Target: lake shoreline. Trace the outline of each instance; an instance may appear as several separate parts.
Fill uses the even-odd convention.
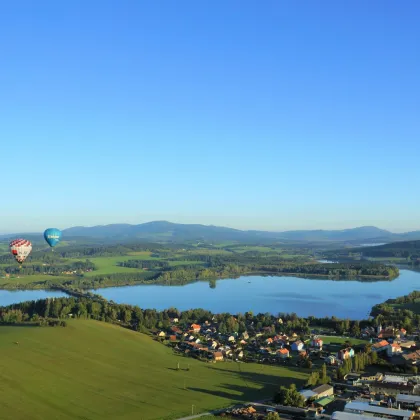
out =
[[[84,297],[95,299],[104,299],[118,303],[159,310],[175,307],[180,310],[200,308],[217,313],[227,312],[232,313],[240,313],[248,311],[277,314],[282,313],[296,313],[300,316],[328,317],[333,316],[354,319],[365,319],[372,307],[391,298],[397,297],[420,289],[420,273],[401,269],[400,276],[392,281],[380,279],[338,279],[319,276],[291,276],[266,273],[262,275],[243,275],[236,278],[225,278],[218,281],[211,279],[200,279],[180,285],[158,284],[124,284],[84,289],[68,287],[63,285],[39,282],[35,285],[15,284],[13,288],[0,290],[0,306],[27,301],[63,296]]]
[[[241,273],[236,275],[232,274],[221,277],[201,278],[186,280],[183,282],[170,284],[172,283],[169,281],[144,282],[146,281],[98,285],[97,287],[87,286],[79,286],[75,289],[82,290],[94,290],[108,288],[136,286],[151,286],[151,285],[172,287],[177,286],[183,286],[197,282],[206,282],[230,279],[237,279],[243,277],[261,276],[262,277],[293,277],[314,280],[318,279],[334,281],[347,281],[370,282],[393,281],[400,276],[393,277],[387,276],[363,275],[353,277],[345,276],[328,276],[324,274],[289,273],[267,272],[257,272]],[[0,290],[10,291],[17,290],[53,290],[72,289],[71,285],[65,285],[58,283],[55,284],[45,283],[51,281],[46,279],[45,281],[38,281],[34,283],[20,284],[8,283],[0,286]]]

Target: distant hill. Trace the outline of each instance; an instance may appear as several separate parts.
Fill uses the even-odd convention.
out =
[[[282,236],[287,239],[305,241],[353,241],[366,240],[393,236],[391,232],[370,226],[341,230],[302,230],[282,232]]]
[[[260,241],[265,242],[282,241],[287,243],[294,242],[300,242],[304,243],[313,242],[317,243],[324,242],[346,242],[359,244],[363,242],[385,242],[401,240],[407,237],[420,238],[420,232],[412,232],[399,235],[373,226],[368,226],[342,230],[300,230],[280,232],[275,232],[252,230],[240,230],[231,228],[208,225],[194,224],[180,224],[163,221],[155,221],[137,225],[121,224],[115,224],[103,226],[85,227],[75,227],[62,231],[66,237],[76,236],[83,237],[139,239],[170,241],[200,240],[207,241],[227,241],[250,242]]]
[[[287,244],[325,244],[338,243],[355,246],[372,243],[383,243],[410,240],[420,240],[420,231],[397,234],[372,226],[366,226],[342,230],[299,230],[279,232],[274,232],[254,230],[242,230],[219,226],[195,224],[181,224],[164,221],[153,221],[136,225],[126,224],[114,224],[89,227],[77,226],[63,230],[63,238],[78,241],[83,238],[93,241],[106,242],[136,240],[143,240],[155,242],[171,242],[194,241],[213,242],[268,243],[279,242]],[[20,236],[20,234],[0,236],[2,240],[12,237]],[[35,239],[35,234],[31,233],[27,235]]]

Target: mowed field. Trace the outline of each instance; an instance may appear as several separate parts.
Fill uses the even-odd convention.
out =
[[[299,386],[307,378],[305,373],[288,368],[229,362],[206,363],[173,354],[172,350],[144,335],[113,325],[90,320],[72,320],[67,327],[0,327],[0,419],[174,419],[191,413],[192,403],[196,412],[227,406],[234,402],[244,402],[269,396],[282,384],[295,383]],[[176,369],[179,361],[181,370]]]
[[[368,343],[368,340],[359,339],[355,338],[335,337],[336,336],[324,336],[320,335],[319,338],[323,339],[323,344],[342,344],[348,341],[353,345],[366,344]]]

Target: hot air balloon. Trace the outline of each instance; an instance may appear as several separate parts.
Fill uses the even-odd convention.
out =
[[[52,248],[57,245],[61,238],[62,234],[62,233],[59,229],[53,228],[48,228],[50,229],[46,229],[44,233],[44,237],[46,241],[49,245]]]
[[[32,249],[32,245],[30,241],[23,239],[16,239],[9,243],[11,253],[13,254],[16,260],[19,264],[22,264],[26,259],[30,253]]]

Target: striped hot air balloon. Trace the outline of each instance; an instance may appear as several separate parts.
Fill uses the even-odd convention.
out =
[[[9,243],[11,253],[13,254],[16,260],[19,264],[22,264],[26,259],[31,252],[32,248],[32,246],[31,242],[25,239],[23,239],[19,238],[12,241]]]

